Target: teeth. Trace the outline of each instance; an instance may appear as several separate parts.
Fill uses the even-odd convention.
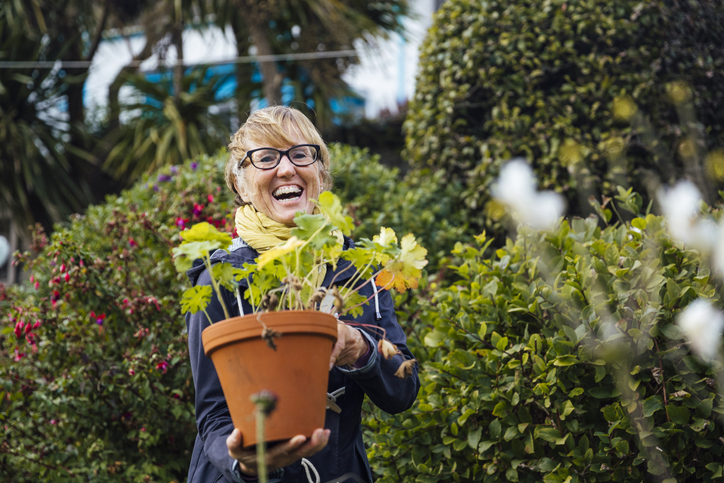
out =
[[[300,187],[296,186],[282,186],[274,191],[273,194],[274,197],[278,197],[289,194],[296,194],[300,195],[302,191]]]

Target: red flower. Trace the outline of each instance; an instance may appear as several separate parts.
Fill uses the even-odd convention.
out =
[[[65,273],[64,278],[65,282],[68,282],[70,280],[70,276],[69,273]]]
[[[193,214],[195,216],[199,216],[203,210],[205,206],[197,203],[194,203]]]
[[[103,324],[105,317],[106,319],[106,314],[104,313],[96,315],[94,311],[91,311],[90,315],[91,321],[92,321],[99,325],[99,326]]]
[[[135,371],[133,369],[129,369],[128,372],[129,375],[131,376],[135,375]]]
[[[209,203],[213,203],[214,202],[214,198],[212,194],[209,194],[207,198]]]
[[[177,217],[175,224],[180,228],[182,229],[182,230],[186,228],[186,224],[189,222],[189,218],[185,218]]]
[[[138,246],[137,242],[131,237],[129,237],[128,241],[130,246],[133,247]]]
[[[164,374],[168,371],[167,370],[169,364],[165,361],[161,361],[156,365],[156,369],[161,370],[162,370]]]

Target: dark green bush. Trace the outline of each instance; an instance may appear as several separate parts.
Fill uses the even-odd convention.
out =
[[[718,285],[698,253],[674,246],[662,228],[662,218],[651,215],[634,218],[631,224],[599,227],[595,218],[565,220],[556,232],[546,234],[520,229],[517,239],[492,253],[485,236],[478,237],[479,247],[457,244],[454,251],[456,280],[438,287],[432,284],[424,289],[417,324],[429,327],[420,334],[429,351],[416,354],[422,358],[421,391],[412,413],[393,417],[378,413],[369,419],[370,457],[380,482],[505,481],[552,482],[613,481],[711,481],[722,476],[722,446],[724,407],[714,379],[723,375],[721,362],[707,366],[691,355],[674,321],[677,314],[695,298],[706,298],[721,307]]]
[[[667,182],[684,172],[700,185],[706,184],[706,175],[696,163],[687,162],[692,150],[703,154],[724,142],[724,4],[716,0],[671,1],[667,0],[551,0],[537,3],[529,0],[449,0],[440,8],[421,50],[421,59],[415,94],[405,122],[407,160],[414,166],[445,171],[444,183],[455,179],[466,187],[459,197],[475,227],[498,227],[483,210],[489,199],[490,187],[502,162],[518,155],[533,162],[543,189],[554,189],[567,195],[571,215],[588,214],[588,195],[612,195],[614,185],[632,186],[647,199],[657,178]],[[673,105],[666,87],[673,81],[685,81],[693,91],[693,106],[680,91],[676,96],[679,107]],[[633,119],[622,104],[613,114],[613,100],[621,97],[652,119],[648,125],[641,116]],[[635,121],[633,129],[612,114]],[[710,203],[715,191],[703,190]],[[702,124],[689,115],[693,109]]]

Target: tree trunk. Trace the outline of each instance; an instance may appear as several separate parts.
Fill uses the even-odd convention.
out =
[[[179,6],[177,5],[175,16],[175,21],[171,32],[172,44],[176,47],[177,57],[176,63],[173,70],[173,76],[174,98],[178,107],[178,102],[181,92],[182,92],[184,68],[183,63],[184,58],[183,51],[183,41],[182,36],[184,27],[183,14]]]
[[[236,97],[237,115],[239,119],[239,123],[243,123],[250,113],[251,105],[251,89],[253,70],[251,63],[237,63],[235,67],[237,84],[235,93]],[[237,49],[237,56],[240,57],[248,55],[249,49],[252,45],[249,39],[249,33],[245,23],[240,18],[240,16],[235,16],[231,22],[232,28],[235,34]]]
[[[263,91],[268,106],[282,105],[281,86],[283,78],[282,74],[278,70],[275,61],[272,60],[260,61],[260,67],[262,75]],[[266,36],[266,32],[261,22],[252,17],[247,22],[248,29],[253,42],[257,49],[257,56],[270,56],[274,54],[272,50],[271,44]]]

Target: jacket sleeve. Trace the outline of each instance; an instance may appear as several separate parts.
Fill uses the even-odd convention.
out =
[[[204,353],[201,334],[204,329],[210,325],[209,320],[203,310],[193,314],[187,314],[186,318],[188,333],[188,342],[191,365],[195,387],[195,398],[196,420],[200,438],[203,442],[203,450],[207,458],[224,476],[229,481],[237,481],[232,474],[232,467],[233,459],[229,456],[225,438],[233,431],[234,427],[218,377],[212,361]],[[221,305],[214,294],[206,312],[214,323],[225,318]],[[228,310],[234,315],[238,314],[236,302],[231,300],[230,294],[225,293],[224,301]],[[210,285],[209,274],[205,271],[200,275],[197,285]]]
[[[397,321],[391,294],[386,290],[380,290],[377,295],[379,304],[379,317],[377,317],[374,299],[365,306],[363,315],[354,321],[362,325],[365,332],[377,341],[382,338],[382,332],[370,326],[376,326],[384,329],[385,338],[399,348],[401,353],[387,360],[375,348],[366,366],[358,369],[350,369],[338,368],[357,383],[376,406],[392,415],[410,408],[416,399],[420,384],[418,374],[417,363],[414,366],[412,375],[406,378],[400,378],[394,375],[400,365],[406,360],[414,358],[406,343],[406,335]],[[369,297],[373,296],[372,287],[368,284],[359,292]]]

